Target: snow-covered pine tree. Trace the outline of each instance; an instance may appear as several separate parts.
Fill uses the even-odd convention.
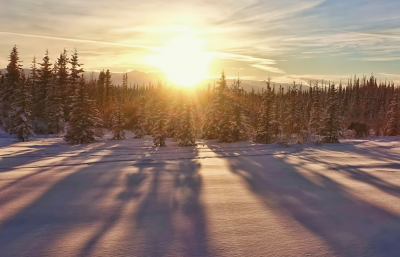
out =
[[[71,57],[68,61],[71,66],[70,67],[70,71],[68,77],[68,85],[65,89],[66,94],[65,99],[65,108],[64,110],[65,120],[68,121],[70,117],[70,109],[72,105],[71,105],[75,96],[76,90],[80,83],[81,78],[84,72],[83,68],[80,67],[84,64],[79,63],[79,58],[78,53],[76,47]]]
[[[285,128],[286,136],[292,136],[292,134],[298,134],[301,130],[301,117],[300,110],[298,104],[299,92],[297,88],[297,85],[294,83],[293,87],[290,88],[288,94],[288,100],[287,105],[288,103],[288,108],[285,123]]]
[[[100,109],[104,109],[103,108],[105,104],[104,98],[105,96],[105,73],[103,69],[99,74],[97,81],[97,96],[98,94],[97,101],[97,107],[98,105]]]
[[[24,74],[22,74],[18,87],[14,89],[15,91],[15,95],[14,99],[10,113],[10,134],[14,134],[18,139],[24,141],[31,137],[35,136],[31,123],[31,109],[30,111],[31,103],[30,86],[28,84]]]
[[[231,142],[236,142],[242,140],[246,138],[247,129],[248,125],[248,120],[245,114],[244,105],[242,100],[243,96],[242,94],[243,92],[241,88],[241,82],[240,77],[234,80],[231,90],[230,98],[232,106],[231,112],[232,111],[231,134]]]
[[[37,94],[39,90],[38,89],[38,73],[36,57],[35,55],[34,57],[31,64],[30,70],[30,74],[28,80],[28,82],[30,86],[31,93],[30,93],[32,97],[32,102],[37,102],[38,100],[38,98]],[[32,109],[34,106],[33,104]]]
[[[274,96],[271,89],[270,82],[270,78],[267,82],[267,90],[264,92],[262,104],[260,109],[260,113],[257,132],[256,137],[256,141],[259,143],[268,144],[272,142],[273,138],[277,132],[277,122],[275,119],[275,109]]]
[[[386,136],[395,136],[399,135],[400,130],[399,117],[400,113],[399,106],[399,97],[397,92],[396,95],[393,99],[390,104],[388,113],[387,114],[387,123],[384,130]]]
[[[140,100],[140,106],[139,111],[137,115],[136,123],[133,126],[133,132],[135,133],[135,137],[133,138],[143,138],[146,134],[146,112],[146,106],[147,106],[146,102],[147,102],[145,97],[142,96]]]
[[[128,74],[126,73],[124,74],[123,75],[123,80],[122,87],[122,91],[124,95],[124,97],[125,97],[128,90]]]
[[[112,116],[112,126],[111,130],[113,134],[113,135],[112,139],[117,140],[124,140],[125,138],[125,133],[123,129],[124,125],[125,125],[124,120],[124,118],[120,107],[120,103],[118,101],[114,101],[114,106]]]
[[[64,130],[64,108],[61,89],[58,78],[57,73],[58,75],[58,67],[56,63],[53,73],[53,77],[52,82],[49,86],[47,90],[46,108],[45,113],[46,113],[45,118],[46,123],[47,127],[47,134],[56,134],[60,135]]]
[[[184,105],[184,106],[180,116],[180,124],[179,129],[177,133],[177,138],[180,146],[186,146],[184,147],[192,146],[196,146],[195,132],[193,116],[193,112],[192,105],[188,103]]]
[[[227,102],[227,94],[229,90],[227,86],[226,77],[223,71],[221,77],[217,83],[218,85],[209,96],[209,103],[205,111],[205,120],[203,126],[203,138],[211,140],[214,139],[218,139],[222,142],[229,142],[231,138],[231,114],[229,111],[229,105]]]
[[[104,90],[104,104],[102,108],[102,114],[103,123],[105,127],[111,127],[112,120],[111,119],[112,109],[113,103],[113,97],[114,93],[113,91],[114,87],[112,84],[111,72],[108,69],[105,73]]]
[[[165,105],[162,100],[159,100],[158,104],[155,106],[156,110],[153,128],[152,132],[153,134],[153,142],[155,146],[165,147],[166,145],[167,131],[167,116],[165,110]]]
[[[167,124],[167,131],[168,137],[173,138],[174,142],[178,140],[177,136],[180,128],[181,118],[181,114],[183,110],[182,108],[182,104],[181,97],[178,98],[180,99],[176,99],[171,105],[168,113],[169,117]]]
[[[326,114],[324,118],[323,125],[321,132],[321,135],[324,136],[323,142],[328,143],[339,143],[340,126],[340,120],[338,115],[339,109],[337,95],[337,93],[334,82],[329,87],[328,93],[327,106]]]
[[[67,54],[67,52],[64,48],[64,50],[57,59],[57,66],[56,83],[58,94],[58,95],[61,99],[62,104],[64,109],[63,110],[64,117],[63,118],[64,122],[67,118],[66,114],[69,110],[70,96],[68,91],[69,75],[69,71],[68,66],[69,60]]]
[[[10,123],[9,114],[16,95],[15,92],[16,88],[19,86],[22,72],[22,66],[20,63],[19,55],[18,51],[17,46],[14,46],[9,56],[9,62],[6,69],[7,73],[4,75],[4,80],[2,84],[2,89],[0,93],[1,106],[0,110],[1,114],[1,121],[3,129],[8,133],[10,128]]]
[[[218,128],[219,116],[217,110],[217,99],[214,92],[210,97],[210,102],[206,108],[205,111],[205,118],[203,126],[203,138],[209,140],[217,139],[218,137]]]
[[[317,137],[320,135],[323,126],[324,116],[325,116],[323,106],[322,108],[321,95],[322,93],[318,87],[318,84],[316,83],[313,89],[313,95],[311,111],[310,116],[309,127],[312,134]]]
[[[86,83],[83,77],[81,77],[72,100],[71,110],[70,115],[70,119],[68,123],[67,130],[64,140],[70,144],[80,144],[89,143],[95,141],[97,137],[102,137],[102,132],[100,128],[102,124],[98,110],[94,107],[94,101],[89,99],[86,87]]]
[[[47,94],[49,89],[52,85],[53,79],[53,74],[52,70],[48,51],[46,49],[46,53],[43,58],[43,62],[39,63],[40,67],[38,71],[38,93],[33,113],[36,120],[37,119],[39,124],[44,122],[46,115],[46,103],[48,98]],[[36,129],[44,134],[46,129],[44,124]]]
[[[218,118],[219,119],[217,131],[218,137],[219,142],[231,142],[232,140],[232,111],[230,103],[227,100],[227,95],[229,90],[224,72],[223,71],[221,77],[217,84],[218,84],[217,91],[217,96],[216,103]]]

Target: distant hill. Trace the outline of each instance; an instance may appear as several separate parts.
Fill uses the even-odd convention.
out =
[[[139,85],[139,86],[159,83],[168,84],[168,81],[164,73],[149,73],[137,71],[132,71],[127,73],[128,75],[128,85],[132,86],[135,85]],[[242,85],[243,89],[250,92],[253,88],[255,92],[261,92],[263,88],[267,88],[266,87],[265,81],[247,80],[242,80]],[[217,84],[218,78],[209,78],[200,82],[197,86],[207,88],[209,84],[212,87]],[[114,85],[121,85],[123,80],[123,73],[112,73],[112,81]],[[85,77],[89,80],[93,75],[94,79],[98,77],[100,72],[85,71]],[[275,87],[277,91],[280,84],[285,90],[293,84],[276,83]],[[227,79],[228,85],[232,85],[234,80],[232,79]],[[24,69],[25,74],[29,76],[29,69]],[[3,68],[0,70],[3,74],[6,72]],[[303,86],[303,89],[307,89],[309,86]],[[271,85],[274,85],[273,80]]]

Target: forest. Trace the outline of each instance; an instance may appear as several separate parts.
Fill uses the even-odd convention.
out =
[[[166,138],[172,138],[182,146],[196,146],[196,138],[226,142],[250,140],[256,143],[268,144],[272,143],[293,144],[308,142],[323,143],[338,143],[340,138],[351,135],[356,136],[395,136],[399,134],[399,88],[391,81],[378,82],[375,76],[349,79],[346,84],[320,81],[305,86],[294,83],[288,88],[276,85],[268,78],[265,82],[265,87],[261,92],[242,89],[240,77],[228,86],[224,71],[216,84],[205,87],[184,88],[160,83],[143,85],[130,84],[126,73],[122,85],[113,85],[111,71],[101,71],[98,77],[92,75],[90,79],[85,79],[83,66],[80,62],[77,49],[69,56],[65,49],[56,60],[50,60],[48,51],[40,61],[33,59],[27,75],[22,67],[17,46],[13,46],[4,72],[0,76],[0,127],[23,142],[39,134],[63,136],[65,141],[71,144],[80,144],[93,142],[102,137],[104,131],[111,131],[115,140],[122,140],[126,138],[125,131],[130,130],[135,133],[135,138],[142,138],[147,135],[152,135],[155,146],[166,146]],[[364,131],[357,131],[357,127],[363,127]],[[351,129],[358,133],[350,133]]]

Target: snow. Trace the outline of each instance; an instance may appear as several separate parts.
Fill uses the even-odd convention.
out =
[[[397,256],[400,251],[400,141],[393,137],[378,137],[355,140],[347,139],[338,144],[280,146],[255,144],[247,142],[225,143],[198,140],[198,147],[179,147],[177,142],[167,140],[167,147],[153,147],[152,138],[133,139],[133,133],[127,133],[127,140],[110,140],[110,132],[101,141],[84,145],[68,145],[59,137],[37,137],[22,143],[0,132],[0,256],[230,256]]]

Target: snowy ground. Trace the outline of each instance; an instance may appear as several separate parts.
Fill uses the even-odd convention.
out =
[[[64,143],[61,138],[39,138],[22,144],[3,136],[0,143],[0,256],[227,256],[400,256],[400,143],[392,138],[371,138],[367,140],[347,140],[335,145],[282,147],[277,145],[257,145],[249,143],[222,144],[211,140],[194,148],[182,148],[171,142],[163,149],[151,147],[151,139],[118,141],[107,140],[87,145],[71,146]]]

